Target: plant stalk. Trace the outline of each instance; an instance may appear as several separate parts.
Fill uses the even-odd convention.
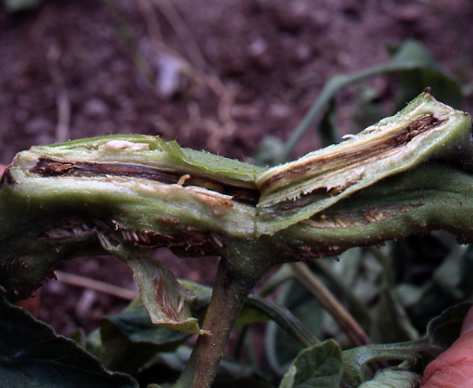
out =
[[[210,387],[215,377],[219,363],[223,355],[224,349],[230,333],[242,307],[251,291],[266,271],[262,273],[257,269],[253,273],[249,271],[245,274],[237,269],[228,257],[224,257],[220,260],[211,300],[204,321],[202,329],[211,333],[199,336],[191,356],[174,388],[206,388]]]

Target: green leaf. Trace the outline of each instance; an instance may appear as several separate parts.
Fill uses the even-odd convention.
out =
[[[189,337],[189,334],[152,324],[147,311],[141,301],[135,301],[126,308],[122,313],[115,315],[102,318],[101,322],[100,331],[102,342],[103,359],[107,368],[127,373],[136,376],[141,368],[154,356],[160,352],[166,352],[173,351]]]
[[[193,294],[186,300],[194,316],[198,316],[198,314],[208,307],[212,293],[212,288],[205,286],[186,280],[180,280],[180,283]],[[258,301],[254,301],[255,297],[251,294],[239,314],[234,326],[236,328],[256,323],[264,322],[268,321],[269,317],[259,306]]]
[[[419,68],[424,68],[439,69],[438,65],[435,59],[425,46],[419,42],[414,40],[409,40],[396,47],[389,46],[387,50],[391,56],[391,60],[381,66],[394,70],[409,70]]]
[[[388,343],[413,340],[418,338],[418,332],[412,324],[406,312],[395,296],[394,291],[390,288],[383,287],[376,308],[373,332],[373,341],[381,343]]]
[[[317,340],[304,324],[297,319],[290,311],[282,306],[257,295],[250,294],[239,314],[234,326],[236,328],[256,323],[266,322],[269,320],[278,325],[299,342],[309,346],[317,342]],[[185,280],[180,280],[180,283],[188,290],[194,293],[187,301],[194,316],[198,316],[209,304],[212,293],[212,288],[204,286]],[[312,323],[318,321],[309,317],[306,323]],[[290,360],[292,360],[298,354],[299,349]],[[305,313],[301,316],[307,316]]]
[[[430,344],[444,351],[449,347],[459,338],[463,321],[465,317],[472,305],[471,303],[462,303],[455,306],[453,306],[447,309],[439,316],[435,318],[428,324],[426,336]]]
[[[268,316],[260,310],[249,306],[247,302],[245,305],[242,309],[234,325],[234,328],[238,328],[244,326],[250,325],[250,324],[266,322],[269,320]]]
[[[294,387],[295,383],[295,380],[297,372],[297,367],[294,365],[290,365],[283,377],[279,386],[279,388],[290,388]]]
[[[212,287],[203,286],[186,280],[180,280],[180,283],[193,294],[187,300],[190,308],[194,316],[198,316],[203,310],[207,308],[211,298],[212,292]],[[248,299],[239,314],[234,326],[236,328],[256,323],[266,322],[269,318],[267,314],[259,307],[258,301],[254,302],[255,296],[250,295]]]
[[[393,255],[394,277],[401,283],[396,286],[396,294],[408,312],[411,319],[419,330],[425,331],[428,324],[434,317],[438,316],[447,308],[459,302],[454,296],[453,292],[448,292],[440,286],[441,281],[451,285],[452,277],[446,275],[446,270],[441,271],[437,268],[446,264],[445,259],[451,255],[452,250],[459,249],[459,245],[455,242],[454,236],[443,233],[436,232],[426,236],[411,236],[406,239],[393,244]],[[470,272],[465,268],[459,269],[449,267],[448,272],[459,271],[465,275]],[[440,277],[440,283],[435,278],[436,271]],[[471,283],[468,276],[468,283]]]
[[[83,348],[89,353],[102,360],[103,362],[103,355],[102,342],[99,329],[95,329],[87,336],[82,328],[77,329],[69,338],[75,341],[79,345]]]
[[[465,246],[455,245],[448,256],[444,260],[440,266],[436,269],[433,275],[434,281],[448,294],[453,298],[457,300],[463,299],[464,295],[459,286],[464,275],[463,271],[464,271],[463,265],[466,259],[466,254],[469,247]]]
[[[361,346],[342,352],[343,370],[342,379],[347,386],[352,387],[357,387],[365,381],[364,368],[366,364],[372,361],[397,360],[415,362],[419,356],[428,353],[433,347],[425,341],[414,341],[408,342],[392,344],[374,344]],[[430,359],[433,359],[440,352],[434,352]]]
[[[394,291],[395,284],[393,275],[394,271],[391,261],[380,249],[372,248],[373,252],[383,266],[383,281],[377,305],[376,306],[372,339],[376,343],[391,343],[418,339],[419,334],[411,322],[407,314]]]
[[[402,102],[409,101],[421,92],[427,87],[430,87],[437,97],[447,104],[455,108],[460,108],[463,101],[463,94],[459,83],[445,72],[428,68],[420,68],[418,69],[404,71],[400,73],[400,82],[401,86],[399,94],[397,98],[398,103],[397,108],[402,106],[401,100]]]
[[[359,386],[359,388],[417,388],[422,380],[422,375],[411,371],[398,369],[389,369],[381,371],[371,380],[364,383]]]
[[[264,166],[271,165],[278,157],[284,148],[284,144],[280,138],[270,135],[265,135],[261,140],[256,151],[253,153],[252,158],[256,164],[260,166]]]
[[[322,343],[306,349],[301,352],[297,357],[286,373],[281,382],[279,388],[337,388],[342,371],[341,354],[340,348],[336,342],[332,340],[328,340]]]
[[[342,378],[345,383],[349,386],[357,387],[364,381],[363,368],[367,363],[373,361],[400,360],[408,361],[416,365],[416,369],[422,370],[425,365],[430,362],[442,352],[452,345],[455,340],[459,337],[462,323],[471,305],[468,303],[464,303],[445,310],[442,314],[431,321],[428,326],[425,336],[415,341],[390,344],[376,344],[361,346],[342,352],[342,358],[344,367]]]
[[[106,370],[98,359],[89,354],[72,340],[56,335],[51,327],[35,319],[28,313],[21,309],[10,304],[5,297],[5,291],[0,288],[0,374],[3,387],[43,388],[77,388],[81,387],[100,388],[138,388],[138,384],[132,377],[118,373],[112,373]]]
[[[426,87],[430,87],[438,98],[447,104],[455,108],[460,108],[463,100],[463,96],[460,85],[454,78],[445,71],[441,69],[436,60],[424,46],[415,41],[409,41],[394,51],[391,63],[393,67],[402,70],[399,77],[401,85],[400,92],[397,97],[397,108],[401,108],[405,101],[409,101],[423,91]]]

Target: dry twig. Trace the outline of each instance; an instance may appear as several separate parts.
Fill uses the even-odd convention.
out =
[[[133,300],[140,295],[139,294],[138,291],[128,289],[92,279],[82,276],[68,273],[60,271],[55,271],[55,273],[59,282],[70,285],[89,289],[100,292],[119,298],[127,300]]]
[[[206,68],[207,64],[191,32],[184,21],[175,9],[169,0],[154,0],[154,2],[171,25],[180,39],[188,54],[191,61],[195,67],[202,70]]]
[[[48,66],[48,71],[57,91],[56,100],[58,115],[58,119],[55,134],[55,141],[60,143],[69,140],[70,136],[69,132],[69,128],[71,116],[71,106],[63,74],[58,64],[60,56],[60,48],[54,41],[48,48],[47,52]]]

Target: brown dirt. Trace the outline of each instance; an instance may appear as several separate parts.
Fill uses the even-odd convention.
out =
[[[333,75],[352,72],[383,62],[388,58],[386,47],[413,38],[425,44],[444,68],[470,82],[471,65],[469,56],[473,48],[473,3],[468,0],[418,0],[294,0],[200,1],[174,0],[170,9],[167,1],[137,0],[45,0],[38,10],[15,15],[0,14],[0,163],[9,163],[17,152],[36,144],[114,133],[138,133],[160,135],[166,140],[175,139],[183,146],[200,149],[234,158],[248,160],[262,138],[269,134],[286,139],[317,96],[325,82]],[[69,334],[78,327],[94,328],[101,314],[119,311],[125,303],[109,296],[52,282],[43,287],[40,317],[50,323],[61,333]],[[65,264],[61,269],[126,287],[134,287],[130,270],[116,259],[99,257],[76,260]],[[211,284],[215,270],[216,259],[179,259],[162,252],[160,256],[179,276]],[[393,80],[389,77],[379,77],[370,83],[383,96],[392,96]],[[294,158],[319,146],[315,133],[309,133],[294,152]],[[338,100],[346,108],[356,100],[356,88],[340,93]],[[352,110],[342,109],[344,132],[348,131]],[[473,99],[467,98],[464,108],[471,111]]]

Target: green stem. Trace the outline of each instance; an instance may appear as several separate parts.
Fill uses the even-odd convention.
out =
[[[329,103],[336,95],[340,91],[345,88],[358,83],[366,79],[383,74],[421,68],[425,69],[429,68],[435,70],[435,64],[428,54],[422,46],[412,41],[407,41],[400,47],[389,61],[360,71],[350,75],[338,75],[330,79],[324,86],[319,96],[307,113],[295,129],[286,143],[285,147],[276,161],[276,165],[282,163],[288,160],[293,150],[307,131],[313,124],[314,120],[321,114]]]
[[[180,378],[174,388],[206,388],[211,386],[217,371],[218,364],[223,355],[224,349],[230,333],[239,313],[249,294],[266,270],[262,273],[257,269],[252,273],[246,270],[246,274],[234,265],[232,260],[227,257],[220,260],[211,300],[204,321],[202,329],[208,331],[210,335],[202,335],[198,338],[192,354]]]
[[[247,305],[252,307],[264,313],[279,325],[283,329],[304,347],[308,347],[321,343],[289,310],[282,306],[280,306],[259,296],[254,295],[248,298]]]
[[[286,144],[285,148],[276,161],[276,164],[280,164],[286,162],[289,158],[291,153],[302,137],[312,125],[317,116],[319,116],[333,97],[341,90],[349,86],[376,75],[381,74],[387,70],[384,64],[364,70],[350,76],[341,75],[333,77],[330,81],[326,83],[318,99],[316,100],[302,120],[295,129]]]

